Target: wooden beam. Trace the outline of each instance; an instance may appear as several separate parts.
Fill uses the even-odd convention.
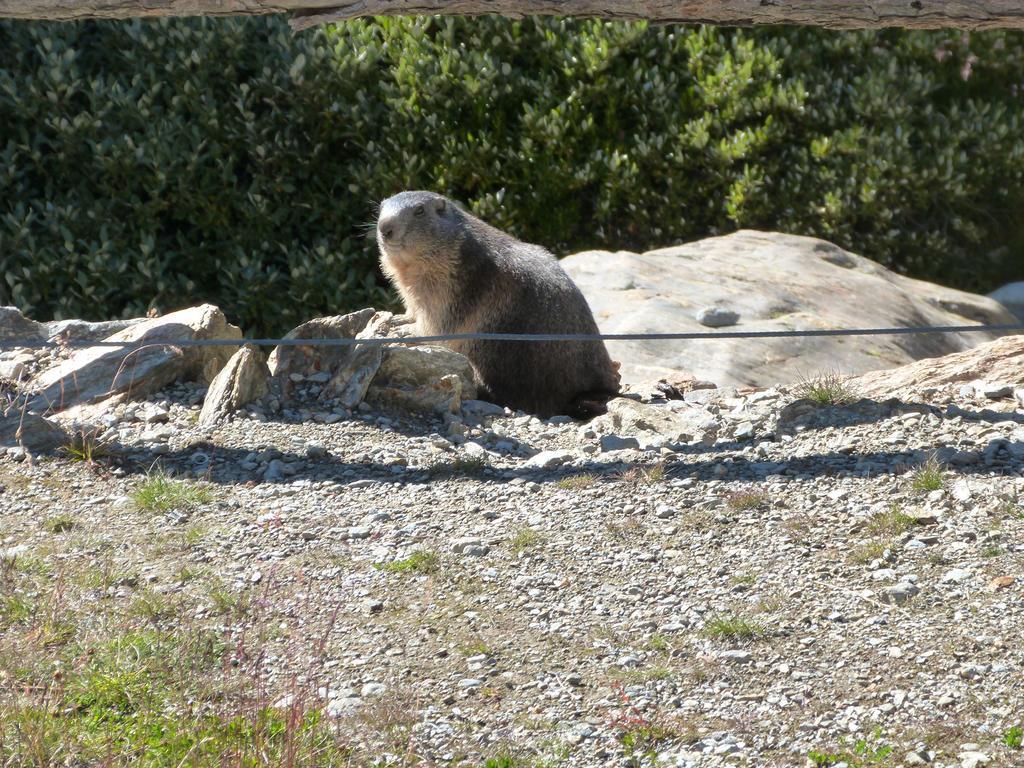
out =
[[[119,0],[0,0],[0,17],[63,20],[94,18],[251,15],[273,13],[293,13],[292,26],[299,29],[330,21],[377,15],[468,15],[497,14],[513,17],[548,15],[626,20],[647,19],[656,22],[708,23],[729,25],[790,24],[850,29],[891,27],[979,29],[990,28],[1024,28],[1024,0],[348,0]]]

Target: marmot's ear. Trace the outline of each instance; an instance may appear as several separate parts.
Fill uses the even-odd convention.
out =
[[[438,214],[442,214],[446,211],[447,203],[447,199],[442,198],[438,201],[437,210]]]

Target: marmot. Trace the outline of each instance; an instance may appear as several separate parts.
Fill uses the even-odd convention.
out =
[[[585,298],[551,253],[537,245],[524,243],[478,219],[443,196],[425,191],[404,191],[385,200],[380,207],[376,230],[383,271],[396,287],[422,336],[455,333],[595,334],[599,331]],[[602,342],[459,340],[446,345],[465,355],[473,366],[483,398],[545,418],[561,414],[583,419],[606,411],[605,403],[619,392],[619,373]]]

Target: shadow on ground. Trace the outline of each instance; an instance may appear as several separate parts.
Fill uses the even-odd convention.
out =
[[[599,454],[581,464],[544,470],[521,468],[504,469],[469,460],[459,453],[439,454],[437,463],[428,469],[397,469],[380,463],[351,461],[331,454],[313,460],[303,453],[280,450],[277,459],[298,469],[294,474],[275,481],[262,480],[254,471],[246,472],[239,465],[263,444],[240,448],[225,447],[209,442],[196,442],[183,449],[161,454],[128,446],[115,451],[112,460],[131,473],[148,473],[157,465],[172,473],[179,473],[224,485],[251,484],[272,485],[303,480],[336,482],[342,486],[365,480],[399,486],[466,479],[498,485],[515,482],[557,483],[565,478],[586,474],[605,480],[619,479],[631,471],[650,470],[652,456],[635,455],[629,460],[611,460]],[[754,458],[747,449],[760,443],[775,443],[780,436],[768,433],[747,441],[683,446],[662,465],[667,479],[692,477],[701,480],[761,482],[773,476],[812,478],[846,475],[865,478],[907,472],[934,455],[951,471],[961,475],[997,473],[1011,475],[1024,471],[1024,443],[994,440],[982,451],[961,451],[954,446],[934,445],[921,448],[885,451],[832,451],[775,460]],[[799,401],[785,407],[780,416],[778,432],[784,434],[830,426],[842,428],[878,421],[900,413],[916,412],[983,423],[1009,422],[1024,424],[1024,413],[965,409],[951,405],[944,410],[927,404],[864,400],[847,406],[821,406]],[[436,422],[402,422],[397,419],[388,426],[401,434],[422,435],[437,430]],[[196,464],[196,454],[208,456],[209,461]],[[294,422],[280,421],[282,429]]]

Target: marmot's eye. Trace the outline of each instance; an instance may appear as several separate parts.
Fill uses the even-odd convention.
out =
[[[418,205],[414,210],[414,216],[421,216],[425,214],[425,209],[423,205]]]

